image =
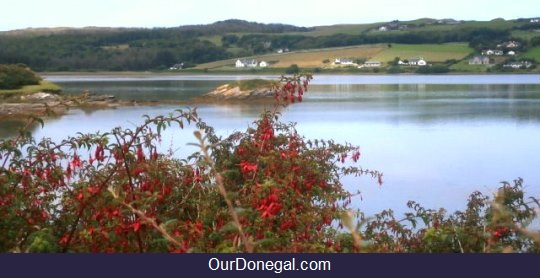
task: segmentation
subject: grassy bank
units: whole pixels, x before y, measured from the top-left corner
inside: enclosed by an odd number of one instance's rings
[[[22,94],[31,94],[39,92],[48,92],[57,93],[61,91],[61,87],[51,82],[44,80],[43,80],[37,85],[28,85],[18,89],[2,90],[0,90],[0,95],[5,96],[9,95]]]
[[[422,57],[429,62],[442,62],[453,59],[460,60],[473,53],[473,49],[469,47],[466,43],[451,43],[447,44],[391,44],[391,47],[388,47],[371,59],[383,62],[393,61],[395,57],[399,57],[402,59],[410,59],[416,57]]]

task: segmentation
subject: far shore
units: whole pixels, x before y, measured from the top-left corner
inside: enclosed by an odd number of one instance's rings
[[[275,70],[271,71],[263,71],[259,70],[255,71],[246,70],[228,71],[215,71],[211,70],[207,71],[195,70],[167,71],[103,71],[51,72],[37,72],[41,76],[122,76],[132,77],[147,76],[212,76],[243,75],[250,76],[291,75],[284,73],[284,68],[283,71],[279,71]],[[400,73],[396,74],[381,72],[376,73],[372,72],[362,72],[342,70],[343,71],[324,71],[316,72],[312,69],[305,69],[302,71],[312,73],[315,75],[356,75],[375,76],[379,75],[398,76],[421,75],[431,75],[435,76],[448,75],[512,75],[516,74],[523,75],[538,75],[540,72],[527,72],[523,71],[507,72],[453,72],[433,74]]]

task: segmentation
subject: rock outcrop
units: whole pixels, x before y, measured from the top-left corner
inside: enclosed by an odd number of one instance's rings
[[[253,89],[247,90],[241,90],[239,86],[235,85],[225,84],[202,96],[208,98],[220,99],[229,100],[227,99],[234,100],[257,99],[272,97],[275,95],[272,89],[267,87]]]

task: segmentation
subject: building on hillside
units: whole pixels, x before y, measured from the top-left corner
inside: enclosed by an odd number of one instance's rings
[[[409,65],[416,66],[425,66],[427,65],[427,61],[421,57],[417,57],[409,59]]]
[[[262,61],[259,63],[259,67],[264,68],[268,67],[269,66],[268,62],[264,61]]]
[[[398,65],[409,65],[409,64],[408,60],[407,62],[400,60],[398,61]]]
[[[349,58],[336,58],[334,62],[335,65],[355,65],[353,59]]]
[[[480,55],[482,56],[475,56],[470,59],[469,60],[469,65],[489,65],[491,64],[490,59],[488,56]]]
[[[515,41],[510,41],[506,43],[506,47],[509,48],[517,48],[521,46],[521,44],[519,42]]]
[[[486,56],[490,56],[495,54],[495,51],[491,49],[486,49],[488,50],[483,50],[481,51],[481,55]]]
[[[258,63],[257,60],[253,59],[238,59],[235,64],[235,65],[237,68],[250,67],[257,67]]]
[[[380,67],[382,66],[382,62],[378,61],[368,61],[364,62],[363,66],[366,67]]]
[[[511,50],[507,52],[507,55],[513,56],[516,55],[516,52],[512,50]]]
[[[525,69],[529,68],[533,66],[533,63],[529,61],[515,61],[517,62],[512,62],[504,64],[503,67],[503,68],[520,69]]]
[[[179,70],[184,68],[184,63],[178,63],[176,64],[175,64],[168,69],[170,70]]]
[[[517,41],[507,41],[497,45],[498,48],[517,48],[521,47],[521,43]]]

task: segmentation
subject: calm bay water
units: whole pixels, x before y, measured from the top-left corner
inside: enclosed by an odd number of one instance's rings
[[[352,191],[361,190],[363,198],[353,204],[370,215],[388,207],[403,213],[407,200],[415,200],[431,208],[445,207],[450,210],[463,209],[468,195],[475,190],[491,195],[502,180],[510,181],[521,176],[525,181],[526,191],[540,198],[540,75],[428,76],[316,76],[303,102],[292,106],[283,111],[283,121],[297,123],[298,132],[308,138],[322,138],[359,145],[362,152],[361,165],[365,168],[374,169],[384,172],[384,185],[380,188],[373,179],[365,177],[355,182],[347,178],[347,187]],[[130,77],[114,76],[51,76],[46,78],[61,85],[66,93],[77,94],[85,90],[98,94],[113,94],[122,99],[137,100],[188,100],[228,81],[251,78],[253,76],[163,76],[143,75]],[[142,114],[156,115],[165,114],[182,107],[170,105],[148,107],[142,106],[84,112],[77,109],[60,118],[46,121],[45,129],[37,129],[33,132],[37,138],[50,137],[57,140],[83,132],[107,131],[116,126],[131,127],[142,122]],[[220,105],[198,105],[199,115],[224,136],[234,131],[243,130],[254,120],[265,107],[261,104],[224,104]],[[187,143],[195,141],[190,131],[168,130],[164,137],[163,149],[172,148],[179,156],[195,151]],[[13,126],[4,124],[0,129],[9,129]]]

